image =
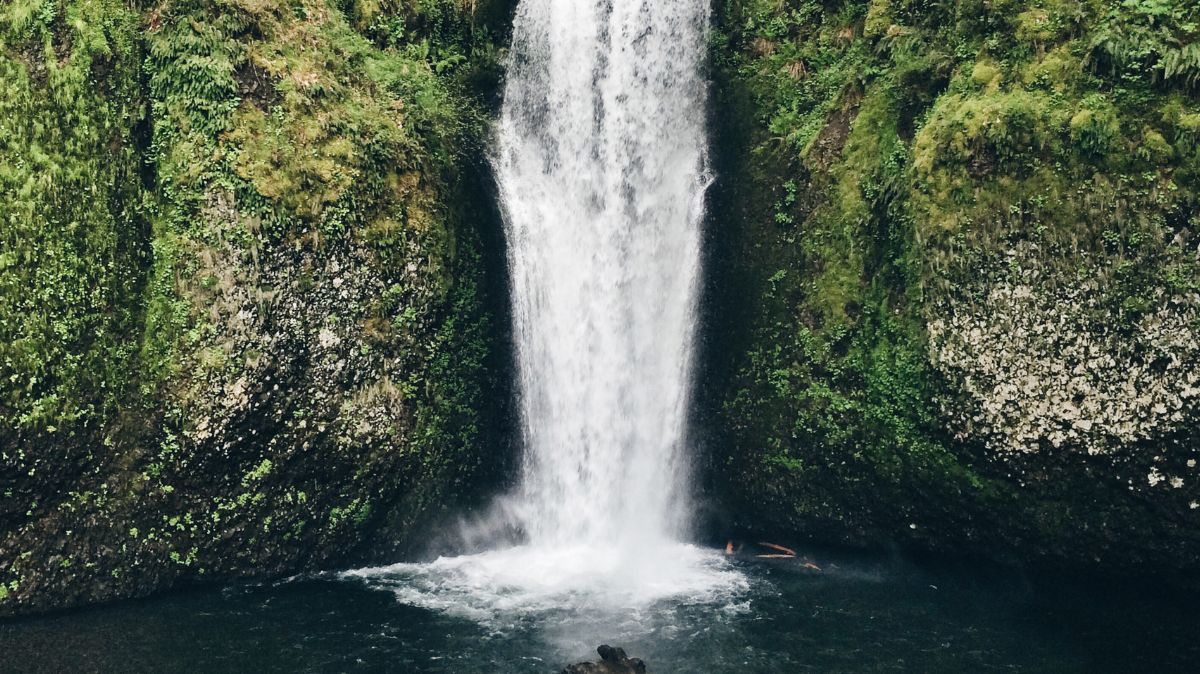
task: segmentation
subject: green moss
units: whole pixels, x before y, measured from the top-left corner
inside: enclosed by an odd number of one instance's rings
[[[983,87],[992,86],[999,87],[1001,80],[1001,71],[991,63],[987,61],[979,61],[974,66],[971,73],[971,81],[978,86]]]
[[[1120,134],[1119,124],[1116,118],[1115,112],[1111,106],[1104,106],[1098,110],[1087,107],[1082,108],[1071,117],[1069,124],[1071,139],[1083,153],[1097,157],[1102,157],[1106,154]]]
[[[890,0],[873,0],[869,3],[864,25],[864,34],[866,38],[877,39],[883,37],[895,23],[892,13],[892,4]]]
[[[14,3],[0,13],[0,242],[0,381],[5,382],[0,394],[0,433],[11,433],[16,428],[52,430],[65,424],[74,427],[102,421],[113,413],[113,404],[128,383],[129,332],[137,312],[136,301],[145,224],[137,126],[145,115],[135,72],[140,55],[134,36],[136,17],[121,3],[95,1]]]
[[[1032,488],[1006,460],[988,455],[968,437],[950,437],[940,406],[947,386],[930,364],[925,323],[950,300],[978,300],[992,274],[1012,273],[1011,250],[1033,250],[1046,284],[1084,282],[1106,289],[1105,321],[1126,330],[1167,292],[1184,293],[1199,279],[1180,249],[1166,244],[1178,231],[1183,241],[1195,226],[1197,134],[1189,117],[1197,105],[1188,49],[1195,41],[1194,3],[1040,0],[940,3],[852,1],[821,5],[794,0],[781,4],[731,0],[720,7],[716,43],[721,115],[738,114],[747,103],[758,124],[733,148],[715,221],[746,223],[728,237],[728,259],[745,261],[746,271],[722,271],[751,332],[712,367],[729,373],[716,402],[726,433],[715,471],[731,482],[727,493],[746,526],[815,533],[857,542],[885,539],[967,548],[979,535],[1063,557],[1077,556],[1061,541],[1080,494],[1107,494],[1112,507],[1080,516],[1098,524],[1111,515],[1130,545],[1156,549],[1122,494],[1105,484],[1088,484],[1057,464],[1036,469],[1054,475]]]
[[[493,464],[482,451],[487,379],[483,362],[494,350],[484,307],[475,195],[464,177],[486,130],[485,97],[495,85],[498,54],[491,28],[508,3],[423,0],[388,3],[312,0],[173,0],[144,7],[98,0],[22,2],[0,8],[0,379],[0,453],[6,502],[0,512],[0,549],[44,550],[70,529],[85,531],[79,550],[118,550],[63,573],[28,562],[0,558],[0,578],[31,577],[1,608],[55,605],[89,596],[138,594],[189,577],[227,578],[337,558],[386,527],[390,546],[448,504],[462,500]],[[300,348],[323,352],[331,365],[318,376]],[[305,526],[336,509],[336,528]],[[299,402],[277,384],[318,393]],[[371,295],[375,281],[390,290],[381,301]],[[300,347],[280,354],[277,337]],[[118,563],[138,573],[110,574]],[[330,344],[318,328],[337,332]]]

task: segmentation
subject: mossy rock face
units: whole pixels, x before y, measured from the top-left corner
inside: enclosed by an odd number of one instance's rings
[[[496,48],[483,16],[504,18],[503,6],[445,1],[377,4],[258,0],[171,0],[139,13],[118,2],[16,3],[3,11],[4,126],[3,229],[9,243],[0,273],[4,389],[0,407],[4,499],[0,517],[0,615],[149,593],[185,582],[261,577],[394,557],[439,518],[502,478],[509,458],[495,446],[503,432],[496,370],[503,365],[494,295],[483,243],[498,224],[475,162],[486,129],[482,107],[494,84]]]
[[[396,555],[430,522],[502,475],[511,457],[489,444],[505,425],[495,402],[502,327],[489,309],[503,281],[488,273],[486,238],[496,216],[472,178],[510,2],[322,0],[172,0],[149,6],[99,0],[15,0],[0,11],[0,615],[145,594],[187,582],[277,575]],[[714,193],[701,412],[714,439],[707,474],[733,525],[863,544],[898,544],[1195,577],[1200,551],[1197,210],[1200,179],[1200,59],[1196,3],[1046,0],[979,2],[733,0],[720,4],[713,44],[719,183]]]
[[[724,433],[709,457],[713,488],[722,496],[729,525],[869,545],[903,545],[1115,570],[1142,566],[1194,580],[1200,576],[1200,403],[1200,257],[1200,206],[1191,118],[1198,105],[1195,3],[1042,2],[972,3],[845,2],[838,4],[746,0],[723,3],[715,45],[719,169],[712,219],[719,227],[708,323],[715,328],[705,409],[710,426]]]
[[[16,2],[0,10],[0,242],[0,454],[0,528],[12,526],[47,495],[68,487],[84,470],[94,450],[84,438],[111,421],[121,396],[130,384],[129,363],[135,350],[136,297],[144,278],[145,238],[150,225],[144,205],[141,153],[145,150],[145,103],[135,75],[140,58],[135,32],[136,18],[116,2],[75,3],[63,9],[52,3]],[[55,447],[52,455],[36,451],[36,447]]]

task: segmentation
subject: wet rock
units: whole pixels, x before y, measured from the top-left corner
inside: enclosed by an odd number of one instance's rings
[[[623,649],[606,645],[602,645],[596,650],[601,657],[600,663],[586,662],[570,665],[562,670],[562,674],[646,674],[646,665],[640,658],[629,658]]]
[[[1200,294],[1188,291],[1151,296],[1141,314],[1112,308],[1112,289],[1099,283],[1061,277],[1041,266],[1036,249],[1010,250],[1009,269],[977,274],[972,291],[949,296],[936,305],[928,325],[930,361],[949,384],[940,402],[950,430],[958,440],[981,442],[995,455],[1033,454],[1052,449],[1079,456],[1118,455],[1145,443],[1158,443],[1194,425],[1200,408],[1193,393],[1200,381]],[[1096,258],[1089,269],[1097,278],[1109,271],[1106,259]]]

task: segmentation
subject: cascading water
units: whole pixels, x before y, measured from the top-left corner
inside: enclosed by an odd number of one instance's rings
[[[706,186],[702,57],[705,47],[708,1],[591,0],[523,0],[518,11],[495,162],[506,216],[526,450],[521,517],[533,545],[560,545],[591,541],[644,545],[678,536],[686,508],[686,465],[681,455],[695,313],[702,195]]]
[[[699,228],[706,185],[703,61],[709,8],[708,0],[520,0],[494,161],[506,221],[525,448],[522,484],[503,509],[527,538],[524,544],[470,555],[347,573],[393,590],[402,601],[502,625],[540,615],[571,644],[619,636],[618,622],[630,631],[629,610],[665,606],[658,600],[683,599],[683,605],[729,600],[745,589],[745,580],[716,553],[681,543],[687,515],[687,465],[684,446],[699,264]]]

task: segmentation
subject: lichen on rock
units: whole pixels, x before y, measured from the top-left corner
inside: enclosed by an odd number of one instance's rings
[[[997,452],[1080,451],[1092,454],[1109,453],[1170,435],[1200,419],[1200,294],[1192,291],[1171,295],[1161,289],[1128,325],[1112,312],[1103,289],[1095,281],[1050,279],[1035,256],[1011,250],[994,273],[973,284],[965,278],[957,296],[937,306],[928,325],[930,360],[953,387],[942,399],[943,411],[957,438],[981,441]]]

